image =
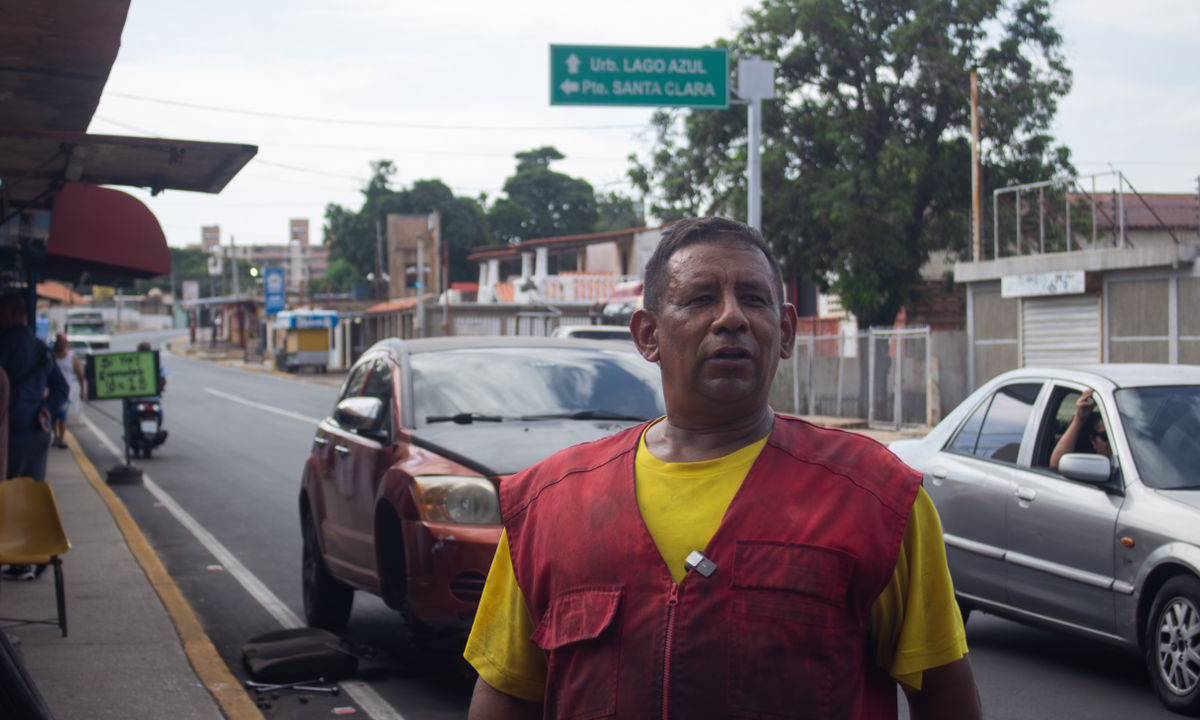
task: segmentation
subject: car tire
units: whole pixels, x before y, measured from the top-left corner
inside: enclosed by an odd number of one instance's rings
[[[348,622],[353,603],[354,589],[333,577],[329,572],[324,561],[311,512],[305,512],[303,518],[302,592],[305,617],[308,626],[336,632],[343,630]]]
[[[1191,575],[1179,575],[1168,580],[1157,593],[1147,623],[1144,641],[1146,667],[1152,684],[1163,704],[1173,712],[1191,716],[1200,716],[1200,580]]]

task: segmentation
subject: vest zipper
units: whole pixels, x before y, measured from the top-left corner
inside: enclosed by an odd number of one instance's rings
[[[664,663],[662,693],[662,720],[669,720],[671,664],[676,607],[678,603],[679,585],[673,582],[668,599],[667,618],[664,645]]]

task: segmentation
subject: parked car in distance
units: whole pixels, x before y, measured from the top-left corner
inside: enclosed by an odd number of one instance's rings
[[[568,446],[596,439],[665,413],[658,368],[635,352],[632,344],[528,337],[460,337],[417,340],[386,340],[372,346],[350,370],[332,414],[320,423],[304,468],[298,500],[303,539],[303,605],[308,624],[337,630],[349,620],[355,591],[374,593],[403,614],[414,633],[470,627],[501,532],[498,488],[505,478]]]
[[[109,349],[111,345],[111,339],[108,333],[108,328],[101,312],[90,310],[69,310],[66,315],[65,330],[69,346],[73,349],[88,353]]]
[[[629,326],[613,325],[581,325],[577,326],[559,326],[553,331],[551,336],[557,338],[571,338],[589,340],[622,340],[632,342],[633,338]]]
[[[1104,641],[1142,654],[1152,683],[1164,705],[1179,713],[1200,714],[1200,366],[1110,364],[1072,369],[1023,369],[999,375],[975,392],[922,439],[893,442],[890,449],[925,476],[925,486],[940,513],[955,590],[965,614],[975,609]],[[1051,455],[1076,413],[1077,400],[1089,389],[1101,419],[1052,470]],[[1111,459],[1096,453],[1111,446]]]

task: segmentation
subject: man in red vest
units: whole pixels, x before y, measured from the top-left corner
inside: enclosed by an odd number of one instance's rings
[[[897,717],[896,683],[905,690],[913,720],[981,717],[937,515],[916,474],[874,441],[774,414],[767,397],[779,361],[791,356],[796,324],[795,308],[784,302],[780,272],[759,232],[732,220],[702,217],[672,224],[646,267],[644,306],[630,324],[640,354],[660,367],[667,417],[595,442],[569,448],[501,484],[504,531],[464,656],[480,674],[470,710],[472,720],[511,718],[827,718],[877,720]]]

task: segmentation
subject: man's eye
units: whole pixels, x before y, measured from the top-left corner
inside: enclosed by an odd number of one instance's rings
[[[712,296],[707,294],[691,297],[685,304],[690,305],[703,304],[712,301]]]

